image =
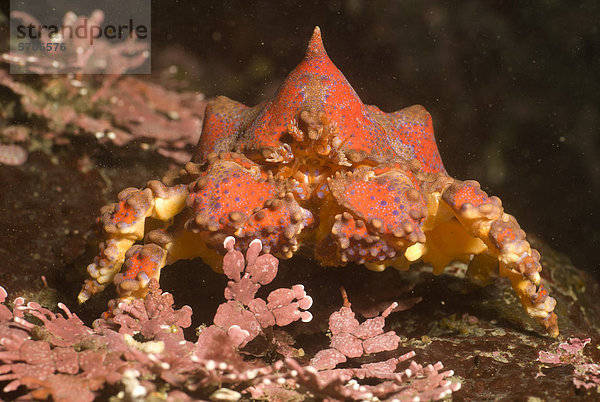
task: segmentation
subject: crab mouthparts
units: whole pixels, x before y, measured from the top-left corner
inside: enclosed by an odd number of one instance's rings
[[[295,179],[310,198],[316,192],[318,198],[323,198],[327,178],[339,170],[345,170],[352,165],[341,150],[343,143],[338,136],[339,130],[335,122],[329,122],[324,112],[310,108],[300,112],[297,119],[293,119],[288,125],[287,129],[290,141],[284,145],[292,155],[292,160],[286,165],[280,167],[279,172],[282,176]]]

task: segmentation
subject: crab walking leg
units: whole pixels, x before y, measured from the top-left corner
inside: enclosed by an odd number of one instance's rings
[[[119,201],[102,208],[99,220],[105,240],[99,245],[100,251],[92,263],[87,268],[90,278],[86,280],[77,298],[80,303],[87,301],[91,296],[102,291],[120,270],[127,252],[135,242],[144,238],[146,218],[153,218],[162,221],[168,221],[183,209],[188,192],[187,185],[178,185],[171,187],[167,187],[159,181],[154,180],[149,182],[146,189],[129,188],[120,192],[118,196]]]
[[[526,241],[526,235],[513,216],[505,213],[498,198],[493,196],[489,197],[481,190],[478,182],[453,180],[442,190],[442,200],[450,206],[457,218],[466,230],[473,236],[482,239],[488,247],[488,252],[499,260],[499,274],[509,279],[524,308],[530,316],[535,318],[555,338],[558,334],[557,316],[553,312],[556,302],[548,293],[541,283],[539,272],[543,269],[539,262],[540,254]]]
[[[114,307],[120,302],[128,302],[134,299],[144,299],[148,292],[148,285],[151,279],[159,281],[161,270],[166,266],[183,259],[192,259],[198,257],[217,271],[222,273],[222,267],[215,264],[222,263],[222,255],[218,254],[217,250],[207,247],[206,237],[211,232],[195,233],[186,230],[184,224],[188,216],[178,215],[169,227],[153,230],[145,235],[145,245],[134,245],[126,252],[122,270],[114,276],[114,282],[119,297]]]
[[[126,252],[123,272],[115,274],[114,283],[116,286],[120,301],[145,298],[148,291],[148,284],[151,278],[159,279],[160,271],[164,266],[166,261],[167,253],[166,249],[156,244],[148,244],[144,245],[134,245]]]

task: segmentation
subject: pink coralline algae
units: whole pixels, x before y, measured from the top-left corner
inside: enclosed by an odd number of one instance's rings
[[[311,366],[302,367],[294,359],[286,359],[287,367],[292,370],[293,383],[326,400],[378,400],[404,401],[437,400],[443,399],[461,388],[460,383],[451,382],[448,378],[454,374],[452,370],[442,371],[443,365],[439,362],[434,365],[423,366],[413,361],[403,370],[397,368],[399,364],[408,360],[415,356],[414,352],[410,352],[398,357],[375,363],[367,363],[355,368],[341,369],[327,373],[318,371]],[[361,385],[355,378],[362,380],[372,385]]]
[[[31,136],[44,138],[57,142],[69,142],[68,134],[83,135],[92,135],[102,142],[112,142],[118,145],[124,145],[135,139],[141,138],[146,139],[146,146],[156,148],[158,152],[181,163],[188,161],[191,155],[189,148],[199,140],[206,104],[203,94],[188,92],[181,93],[169,90],[159,85],[142,81],[130,76],[108,78],[103,81],[100,88],[96,88],[93,82],[81,81],[63,76],[40,75],[41,89],[26,81],[20,81],[0,68],[0,86],[6,87],[20,98],[20,106],[23,112],[45,124],[34,130]],[[69,95],[53,98],[44,92],[43,86],[57,88],[57,92],[67,92]]]
[[[0,144],[0,164],[15,166],[22,165],[27,159],[28,154],[26,150],[22,147],[18,145],[4,145]]]
[[[75,35],[66,35],[62,37],[50,37],[49,32],[41,29],[39,39],[41,43],[51,43],[61,47],[61,51],[49,51],[41,52],[30,49],[26,52],[13,52],[5,54],[1,57],[13,65],[14,73],[57,74],[74,73],[93,74],[100,73],[121,74],[137,68],[147,61],[150,55],[148,44],[132,38],[119,43],[111,43],[105,39],[99,37],[91,44],[88,38]],[[93,25],[102,26],[105,16],[103,11],[96,10],[89,16],[79,16],[72,12],[68,12],[63,16],[62,27],[70,28],[71,32]],[[40,22],[32,16],[24,12],[18,11],[12,11],[11,18],[20,20],[23,25],[41,26]]]
[[[11,399],[73,401],[107,400],[112,397],[131,401],[153,398],[170,401],[259,399],[282,400],[316,398],[332,401],[374,399],[414,400],[441,399],[460,388],[460,384],[448,381],[453,371],[442,371],[442,364],[423,366],[411,360],[415,352],[397,353],[399,339],[393,331],[384,332],[385,319],[395,307],[394,303],[379,316],[357,323],[346,297],[343,308],[331,315],[329,325],[332,335],[331,348],[317,353],[307,366],[308,357],[291,358],[283,346],[275,349],[283,358],[268,362],[256,357],[256,344],[253,354],[240,349],[260,334],[272,337],[273,344],[286,345],[294,344],[295,340],[283,331],[265,330],[276,325],[283,326],[295,321],[308,321],[313,317],[307,310],[313,302],[300,285],[273,290],[265,300],[254,297],[261,286],[271,282],[277,274],[278,260],[270,254],[261,254],[261,242],[251,242],[245,256],[234,248],[234,241],[228,237],[224,243],[228,250],[223,265],[229,281],[224,293],[227,300],[218,308],[213,325],[199,329],[195,343],[186,339],[183,330],[191,325],[192,308],[185,306],[175,310],[173,295],[161,291],[155,278],[150,281],[147,299],[114,305],[111,320],[97,320],[93,328],[88,327],[61,302],[58,314],[32,302],[27,303],[21,296],[15,299],[11,308],[6,306],[7,291],[0,287],[0,387],[4,396]],[[320,355],[338,352],[349,360],[344,368],[324,367]],[[389,351],[386,361],[371,361],[380,351]],[[352,365],[352,358],[364,355],[361,366]],[[342,344],[345,338],[354,340],[350,348]]]
[[[385,320],[398,304],[393,302],[380,316],[368,319],[360,324],[356,318],[343,288],[344,305],[329,317],[330,344],[331,348],[319,351],[310,362],[310,368],[299,369],[296,363],[289,362],[300,374],[300,381],[312,391],[327,394],[326,390],[331,388],[331,384],[337,382],[346,383],[344,387],[337,387],[340,394],[331,396],[338,398],[366,399],[374,397],[395,400],[439,400],[460,389],[461,384],[452,382],[446,379],[454,374],[453,370],[441,371],[444,365],[440,362],[425,367],[413,361],[402,371],[398,366],[416,355],[412,351],[400,356],[381,361],[366,363],[354,368],[335,368],[342,363],[346,363],[349,358],[357,358],[370,354],[397,350],[400,340],[394,331],[384,332]],[[360,385],[357,380],[369,380],[370,385]]]
[[[40,138],[58,144],[69,143],[69,135],[92,135],[102,142],[111,142],[120,146],[140,138],[144,139],[143,148],[154,148],[160,153],[181,163],[189,161],[191,157],[191,147],[199,140],[206,103],[203,94],[196,92],[176,92],[159,85],[141,80],[124,74],[141,66],[149,58],[148,45],[134,39],[115,44],[100,39],[91,46],[84,40],[64,38],[73,42],[67,44],[65,52],[37,52],[33,54],[20,55],[14,52],[0,55],[0,62],[6,63],[10,69],[38,74],[35,80],[8,73],[8,68],[0,68],[0,85],[13,92],[21,100],[16,109],[5,111],[5,121],[12,121],[14,116],[26,115],[35,120],[35,124],[27,124],[31,127],[30,143],[39,142]],[[64,25],[77,28],[87,20],[71,12],[64,16]],[[23,25],[40,25],[34,17],[22,12],[14,12],[12,18],[22,19]],[[101,24],[104,18],[104,12],[97,10],[87,19],[88,23]],[[5,143],[9,138],[8,131],[15,131],[18,126],[9,126],[5,128],[0,126]],[[86,74],[93,69],[107,70],[111,74]],[[50,39],[41,37],[41,42],[50,42]],[[55,54],[61,54],[57,60]]]
[[[243,347],[264,329],[275,325],[284,326],[300,319],[305,322],[312,320],[312,314],[307,311],[312,305],[312,299],[305,293],[303,285],[295,285],[290,289],[277,289],[268,294],[267,301],[254,297],[260,287],[273,281],[277,275],[278,261],[275,257],[269,254],[259,255],[263,245],[259,240],[255,240],[249,244],[245,261],[242,253],[234,249],[235,241],[234,237],[227,237],[223,245],[228,251],[223,260],[223,271],[230,280],[224,292],[227,302],[220,305],[214,318],[215,325],[225,329],[235,346]]]
[[[368,319],[362,323],[357,320],[348,300],[345,291],[343,291],[344,305],[339,311],[333,313],[329,318],[329,329],[331,333],[330,349],[326,349],[318,352],[311,361],[311,365],[317,369],[322,370],[333,369],[339,364],[347,362],[347,358],[356,358],[368,353],[375,353],[397,349],[400,339],[394,331],[384,332],[385,318],[397,307],[397,303],[393,303],[379,316]]]
[[[600,364],[593,362],[591,358],[584,355],[583,350],[585,346],[592,340],[588,338],[582,340],[578,338],[569,338],[567,342],[561,342],[554,351],[540,351],[538,358],[540,362],[557,366],[562,366],[571,365],[574,367],[573,372],[573,383],[578,389],[581,388],[589,389],[595,387],[600,393]],[[545,375],[540,372],[540,376]]]
[[[12,312],[3,304],[8,293],[0,287],[0,363],[0,381],[8,383],[1,390],[6,393],[16,390],[23,385],[30,390],[29,396],[40,400],[50,396],[57,400],[74,400],[66,398],[69,392],[73,392],[80,397],[82,401],[93,400],[94,392],[102,383],[83,376],[74,376],[81,370],[95,369],[98,375],[104,367],[103,362],[105,355],[100,356],[91,351],[76,352],[73,346],[85,337],[91,335],[93,331],[87,327],[63,305],[58,306],[64,311],[65,315],[55,314],[35,303],[26,303],[23,298],[15,299]],[[37,326],[24,319],[26,314],[42,320],[43,326]],[[107,376],[109,371],[104,370],[103,374]],[[35,333],[39,339],[34,339]]]

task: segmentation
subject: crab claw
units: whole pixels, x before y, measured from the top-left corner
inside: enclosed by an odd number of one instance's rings
[[[381,166],[376,168],[363,166],[351,172],[337,173],[328,179],[328,185],[333,196],[338,204],[345,209],[343,213],[336,215],[328,239],[323,245],[331,247],[333,243],[337,245],[338,256],[331,257],[343,262],[352,261],[360,263],[381,261],[395,258],[398,252],[404,253],[408,246],[425,242],[425,236],[420,227],[427,212],[425,199],[409,176],[410,171]],[[327,253],[318,253],[327,260]]]
[[[313,222],[312,214],[301,207],[290,192],[285,190],[287,184],[242,155],[234,153],[223,153],[211,160],[208,168],[190,187],[190,193],[187,203],[194,213],[185,225],[188,230],[199,233],[210,233],[207,242],[218,248],[226,236],[235,236],[237,246],[241,249],[248,249],[253,239],[260,240],[265,254],[275,249],[281,257],[290,258],[299,247],[298,236],[302,230]]]

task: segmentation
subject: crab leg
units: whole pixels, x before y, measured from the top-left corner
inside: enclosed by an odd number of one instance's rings
[[[122,272],[116,274],[113,281],[119,296],[119,301],[126,301],[145,298],[148,291],[148,284],[151,279],[159,280],[162,267],[182,259],[191,259],[199,257],[207,264],[217,272],[222,272],[222,256],[215,249],[208,247],[211,232],[206,230],[201,232],[195,233],[186,229],[186,221],[189,216],[182,214],[176,216],[173,223],[165,229],[156,229],[146,234],[144,240],[146,244],[142,245],[133,245],[125,254],[125,259]]]
[[[99,220],[105,239],[100,245],[100,253],[87,268],[90,278],[86,280],[78,297],[80,303],[87,301],[91,296],[102,291],[120,270],[128,251],[135,242],[141,240],[145,235],[146,218],[152,218],[162,221],[168,221],[183,209],[188,192],[187,185],[177,185],[170,188],[158,181],[150,181],[145,189],[128,188],[119,193],[119,201],[102,208]]]
[[[253,162],[238,154],[224,153],[211,157],[207,170],[203,172],[188,186],[189,192],[186,199],[187,212],[179,214],[168,228],[153,230],[145,235],[145,245],[135,245],[126,252],[123,272],[116,274],[114,280],[121,301],[145,297],[150,279],[159,279],[161,268],[180,259],[190,259],[199,257],[216,271],[221,272],[223,237],[235,236],[239,247],[243,249],[255,238],[261,240],[265,249],[291,256],[297,247],[296,235],[312,220],[309,214],[298,205],[291,194],[284,192],[275,178],[259,169]],[[249,194],[248,188],[254,189]]]
[[[453,211],[458,220],[471,236],[481,239],[487,246],[487,251],[499,261],[499,276],[507,277],[525,309],[530,316],[537,319],[540,324],[545,327],[550,335],[556,337],[558,333],[557,317],[553,312],[556,302],[548,293],[541,283],[539,272],[543,269],[539,262],[540,256],[537,250],[531,248],[526,239],[526,235],[513,216],[504,212],[499,198],[493,196],[489,198],[486,193],[480,189],[479,183],[475,181],[463,181],[454,180],[446,184],[441,193],[441,198]]]

